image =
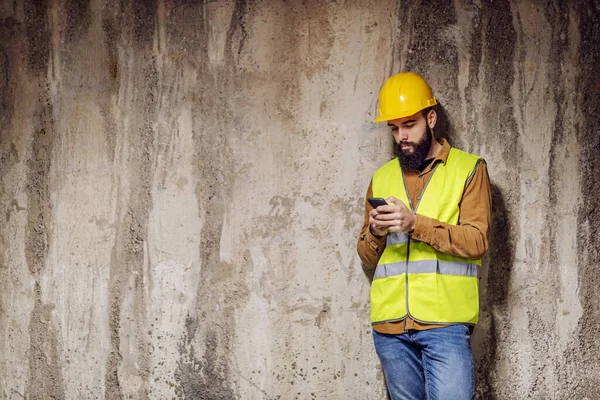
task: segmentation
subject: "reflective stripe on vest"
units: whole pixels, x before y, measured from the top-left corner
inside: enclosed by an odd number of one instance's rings
[[[401,320],[409,315],[417,321],[435,323],[477,323],[479,309],[478,270],[481,264],[480,260],[470,260],[440,252],[428,244],[412,239],[407,233],[389,233],[386,240],[386,248],[378,263],[371,289],[371,320],[373,324]],[[407,208],[420,214],[456,226],[459,221],[459,207],[464,188],[472,175],[480,159],[476,156],[451,148],[445,164],[438,161],[433,173],[420,198],[419,204],[413,206],[408,197],[403,175],[397,158],[383,166],[374,174],[372,184],[373,196],[386,198],[393,196],[402,201]]]
[[[450,275],[478,277],[478,265],[467,262],[449,262],[434,260],[423,260],[408,263],[404,262],[388,264],[381,264],[377,266],[373,279],[389,277],[404,274],[406,269],[409,274],[430,273],[435,273],[443,275]]]

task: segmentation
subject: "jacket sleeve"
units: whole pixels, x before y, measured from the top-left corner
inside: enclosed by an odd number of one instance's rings
[[[373,269],[376,268],[378,262],[385,248],[386,240],[386,236],[379,238],[373,235],[370,230],[369,221],[369,212],[373,209],[366,199],[372,196],[372,181],[368,188],[365,200],[364,222],[358,238],[357,251],[365,267],[369,269]]]

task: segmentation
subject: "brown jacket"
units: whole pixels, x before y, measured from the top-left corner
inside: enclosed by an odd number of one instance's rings
[[[480,259],[488,248],[488,239],[491,220],[491,194],[489,178],[485,162],[479,162],[475,172],[465,188],[460,206],[459,224],[455,226],[444,223],[435,219],[416,214],[415,228],[411,235],[413,238],[429,244],[440,251],[450,254],[470,259]],[[357,250],[360,257],[366,268],[374,269],[385,248],[386,237],[377,238],[371,233],[369,225],[369,213],[372,209],[371,205],[365,200],[364,223],[358,239]],[[417,197],[421,195],[432,175],[433,167],[440,162],[445,163],[451,147],[443,138],[440,142],[443,147],[431,163],[423,172],[415,171],[404,171],[406,185],[412,204],[418,204]],[[377,324],[372,327],[379,333],[397,334],[406,332],[411,329],[420,330],[435,328],[443,325],[421,324],[407,317],[404,321],[389,323]],[[372,181],[368,188],[366,198],[372,197]]]

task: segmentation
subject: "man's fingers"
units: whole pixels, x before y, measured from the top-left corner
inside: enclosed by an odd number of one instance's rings
[[[385,235],[388,231],[388,230],[387,226],[382,224],[381,222],[375,221],[370,224],[370,229],[373,234],[380,237]]]
[[[386,198],[386,202],[390,203],[397,204],[401,203],[401,201],[393,196]]]
[[[393,225],[389,221],[374,219],[371,221],[370,221],[372,226],[374,225],[381,228],[386,227]]]
[[[395,204],[391,204],[377,207],[377,210],[379,214],[386,213],[401,213],[410,212],[402,202],[399,202]]]
[[[390,221],[397,220],[402,218],[401,214],[398,212],[392,212],[388,213],[379,213],[376,217],[375,219],[382,221]]]
[[[384,220],[372,218],[370,218],[370,226],[372,231],[377,232],[384,234],[388,232],[389,228],[397,225],[399,221],[391,220]],[[381,215],[380,213],[379,218]]]
[[[392,208],[393,207],[397,210],[408,210],[408,209],[404,203],[400,200],[392,196],[392,197],[387,198],[386,200],[389,204],[393,204]]]
[[[379,206],[377,210],[379,214],[388,214],[395,211],[395,207],[390,205],[385,205],[387,206]]]

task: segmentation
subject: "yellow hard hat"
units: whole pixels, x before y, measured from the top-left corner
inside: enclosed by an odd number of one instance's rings
[[[436,98],[433,96],[431,88],[423,78],[417,74],[412,72],[402,72],[388,78],[380,90],[378,115],[374,122],[379,122],[388,121],[413,115],[419,111],[437,104]]]

